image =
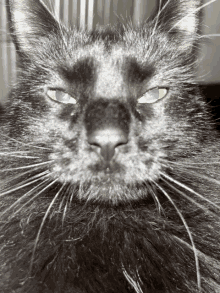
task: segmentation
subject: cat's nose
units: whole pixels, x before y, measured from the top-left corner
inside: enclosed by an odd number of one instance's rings
[[[97,150],[106,162],[110,162],[113,157],[115,153],[115,149],[120,146],[128,143],[128,135],[122,130],[118,128],[107,128],[109,129],[104,129],[94,130],[88,137],[88,143],[93,146],[96,147]]]

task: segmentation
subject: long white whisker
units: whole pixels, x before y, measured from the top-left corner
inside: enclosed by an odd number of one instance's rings
[[[50,150],[49,148],[42,147],[36,146],[22,142],[10,137],[6,135],[1,132],[0,131],[0,135],[1,135],[9,139],[9,140],[14,141],[22,145],[27,146],[30,148],[30,147],[33,148],[39,149]]]
[[[190,15],[192,15],[199,11],[205,7],[209,5],[214,2],[216,2],[216,0],[212,0],[204,4],[196,9],[189,13],[180,20],[174,24],[168,32],[168,33],[174,29],[177,25],[183,21]]]
[[[178,241],[182,243],[192,250],[193,250],[193,247],[188,243],[182,239],[174,235],[173,236],[174,238],[178,240]],[[196,248],[198,255],[204,256],[207,257],[207,255],[206,255]]]
[[[42,220],[40,227],[38,231],[38,234],[37,234],[34,246],[31,260],[30,265],[30,271],[32,271],[33,264],[35,252],[36,252],[37,244],[38,244],[40,235],[46,220],[52,207],[60,194],[63,189],[65,185],[66,184],[63,184],[60,189],[54,197],[49,206],[47,209],[47,210]],[[55,183],[55,181],[51,182],[54,183]]]
[[[220,185],[220,181],[215,179],[216,178],[212,178],[208,176],[198,173],[197,173],[192,170],[188,170],[190,174],[194,175],[201,178],[205,179],[218,185]],[[215,172],[211,172],[209,173],[220,175],[220,174]]]
[[[188,200],[200,208],[208,213],[212,212],[211,211],[202,205],[195,201],[195,200],[188,196],[184,193],[178,189],[176,188],[172,185],[166,180],[163,178],[161,178],[162,180],[174,190],[178,193],[180,194]]]
[[[30,174],[30,170],[27,171],[22,173],[16,174],[16,177],[14,174],[13,178],[11,178],[8,180],[4,180],[4,183],[6,186],[10,183],[14,184],[13,183],[13,181],[17,180],[18,178],[22,177],[27,174]],[[45,174],[47,174],[50,172],[47,170],[43,172],[35,175],[32,177],[22,181],[23,182],[18,182],[20,183],[13,186],[17,186],[17,187],[21,185],[22,184],[26,183],[33,179],[40,177]],[[36,169],[33,170],[35,171],[38,169],[34,170]]]
[[[164,177],[172,182],[176,183],[176,184],[184,189],[185,189],[196,195],[203,200],[207,202],[213,206],[220,210],[220,206],[217,205],[206,198],[205,198],[200,194],[195,191],[187,186],[187,185],[184,184],[179,182],[171,177],[162,172],[159,173],[163,176],[164,176]]]
[[[74,189],[72,191],[70,199],[70,204],[71,204],[73,199],[74,193],[76,189],[76,187],[74,187]]]
[[[24,154],[33,152],[34,151],[27,150],[23,149],[25,150],[17,150],[17,148],[9,146],[8,146],[4,148],[2,146],[1,151],[6,151],[8,154],[8,152],[11,153],[11,152],[15,153]]]
[[[177,165],[180,166],[178,165],[189,167],[192,165],[194,166],[195,165],[201,166],[202,165],[209,165],[218,164],[216,165],[220,164],[220,162],[213,161],[201,163],[189,162],[191,163],[186,162],[188,163],[180,162],[168,161],[164,159],[160,158],[160,161],[167,162],[165,163]]]
[[[67,211],[68,205],[68,198],[67,200],[63,211],[62,222],[62,229],[64,226],[64,222]]]
[[[29,200],[24,204],[23,205],[22,207],[17,210],[16,211],[14,214],[15,215],[20,212],[21,208],[22,209],[32,201],[36,198],[49,187],[59,179],[57,179],[55,180],[48,185],[43,189],[40,191]],[[45,180],[42,182],[42,186],[43,185],[47,182],[49,181],[50,183],[51,179],[47,179],[49,180]]]
[[[13,153],[9,152],[11,153],[7,152],[2,152],[1,154],[0,152],[0,156],[7,156],[19,158],[35,159],[39,159],[39,157],[25,155],[21,155],[26,153],[24,152],[11,152]]]
[[[61,213],[61,211],[65,197],[63,197],[61,201],[59,206],[58,213]]]
[[[13,171],[17,170],[28,169],[30,168],[42,166],[47,164],[53,162],[53,160],[49,160],[51,161],[48,161],[40,163],[30,165],[26,166],[13,168],[5,169],[0,170],[0,172]]]
[[[166,191],[159,185],[154,181],[154,183],[163,193],[172,204],[179,216],[183,223],[185,227],[191,242],[193,249],[195,260],[196,269],[197,279],[197,284],[200,291],[201,289],[201,279],[199,265],[198,255],[197,252],[192,235],[192,233],[190,231],[189,227],[184,218],[182,214],[179,210],[176,205]]]
[[[162,4],[161,0],[159,0],[159,10],[156,17],[156,21],[152,32],[151,37],[153,37],[155,33],[156,28],[157,28],[159,17],[161,13],[162,10],[165,8],[163,7],[161,11],[161,4]],[[168,4],[166,3],[164,6],[166,6]]]
[[[70,185],[66,191],[65,196],[66,199],[68,193],[68,198],[65,205],[63,213],[62,222],[62,227],[64,224],[64,222],[67,211],[68,205],[68,201],[69,201],[71,197],[69,193],[69,192],[71,188],[71,187]]]
[[[14,208],[12,207],[14,207],[19,203],[22,201],[31,194],[34,190],[38,189],[38,187],[44,184],[44,183],[48,181],[48,177],[46,181],[45,179],[44,181],[40,183],[36,186],[27,192],[21,197],[16,201],[9,207],[0,214],[0,218],[1,217],[10,210]],[[36,182],[40,180],[42,180],[42,178],[39,178],[39,179],[32,182],[32,183]],[[17,210],[15,214],[12,214],[14,215],[18,212]],[[45,178],[47,177],[46,175]]]
[[[126,279],[129,283],[134,289],[137,293],[143,293],[143,292],[138,282],[135,281],[127,272],[123,267],[123,273]]]
[[[174,165],[178,167],[178,171],[179,170],[186,173],[186,169],[188,174],[189,173],[198,177],[205,179],[214,183],[218,185],[220,185],[220,182],[214,178],[209,177],[200,173],[197,173],[193,170],[200,170],[198,171],[205,170],[208,168],[205,166],[201,166],[204,164],[199,165],[199,163],[198,162],[198,167],[196,163],[191,165],[189,162],[189,164],[185,164],[173,162],[169,162],[165,164],[163,162],[161,165],[167,168],[171,168],[173,167],[169,165]],[[220,174],[216,172],[212,171],[209,170],[211,174],[215,174],[220,176]],[[212,165],[214,165],[214,163],[209,163]],[[161,160],[164,161],[166,160]]]
[[[147,186],[147,188],[150,188],[151,194],[154,200],[158,210],[158,211],[160,215],[162,210],[163,212],[163,209],[160,203],[158,198],[153,189],[151,186]],[[147,184],[144,183],[145,187]]]
[[[34,178],[29,179],[31,178],[27,179],[32,181],[29,182],[25,184],[23,184],[7,191],[0,194],[0,197],[4,196],[18,190],[28,186],[40,180],[42,179],[40,178],[44,175],[43,174],[49,173],[48,174],[50,173],[47,171],[46,171],[42,173],[35,176],[40,177],[35,180],[34,181],[32,179]]]
[[[219,34],[215,33],[217,34],[212,34],[202,35],[198,37],[200,38],[206,38],[219,37],[220,35],[220,34]]]
[[[160,15],[169,3],[171,0],[168,0],[165,4],[160,10],[159,8],[159,11],[157,15],[157,22]],[[161,3],[161,0],[160,1]]]

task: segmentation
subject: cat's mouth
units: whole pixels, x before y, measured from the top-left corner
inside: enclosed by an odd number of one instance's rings
[[[101,161],[95,164],[90,164],[88,167],[92,172],[97,173],[102,173],[107,176],[109,175],[109,176],[114,174],[121,173],[125,170],[124,169],[122,165],[114,161]]]

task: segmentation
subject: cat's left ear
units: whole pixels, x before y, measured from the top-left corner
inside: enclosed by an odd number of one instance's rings
[[[6,5],[11,35],[16,47],[17,51],[28,54],[34,48],[40,45],[40,40],[43,38],[48,38],[49,35],[53,34],[58,35],[60,31],[59,24],[45,6],[38,0],[6,0]]]

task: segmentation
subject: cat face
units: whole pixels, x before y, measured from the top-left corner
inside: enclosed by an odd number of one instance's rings
[[[64,184],[68,183],[79,188],[78,198],[106,201],[115,203],[149,196],[146,192],[140,192],[140,185],[157,180],[166,167],[164,160],[174,160],[178,156],[186,156],[189,149],[196,146],[198,140],[191,125],[201,123],[188,113],[192,108],[199,111],[202,106],[199,100],[190,98],[190,84],[194,77],[195,54],[193,53],[195,34],[198,30],[197,11],[199,1],[187,1],[188,8],[193,10],[193,14],[186,14],[187,19],[191,24],[188,28],[183,21],[166,20],[166,17],[171,4],[167,3],[157,18],[150,21],[140,28],[131,29],[127,27],[99,29],[90,33],[67,29],[60,25],[40,2],[27,1],[27,9],[16,0],[9,7],[9,17],[11,17],[14,40],[18,50],[22,71],[19,77],[18,88],[14,97],[12,114],[16,128],[16,136],[21,136],[25,142],[42,145],[47,149],[41,156],[48,162],[47,169],[52,179]],[[186,8],[182,3],[172,9],[173,14],[182,13]],[[190,141],[184,135],[191,132]],[[184,155],[180,146],[184,147]]]
[[[194,81],[196,64],[200,14],[202,4],[200,0],[173,1],[160,1],[159,12],[140,27],[125,26],[98,28],[90,32],[67,28],[57,22],[44,5],[39,0],[6,0],[11,33],[19,58],[19,72],[17,85],[13,87],[7,104],[1,112],[1,122],[0,192],[1,200],[0,251],[0,288],[5,292],[78,292],[82,293],[143,292],[217,292],[220,283],[219,230],[219,136],[210,121],[207,108]]]

